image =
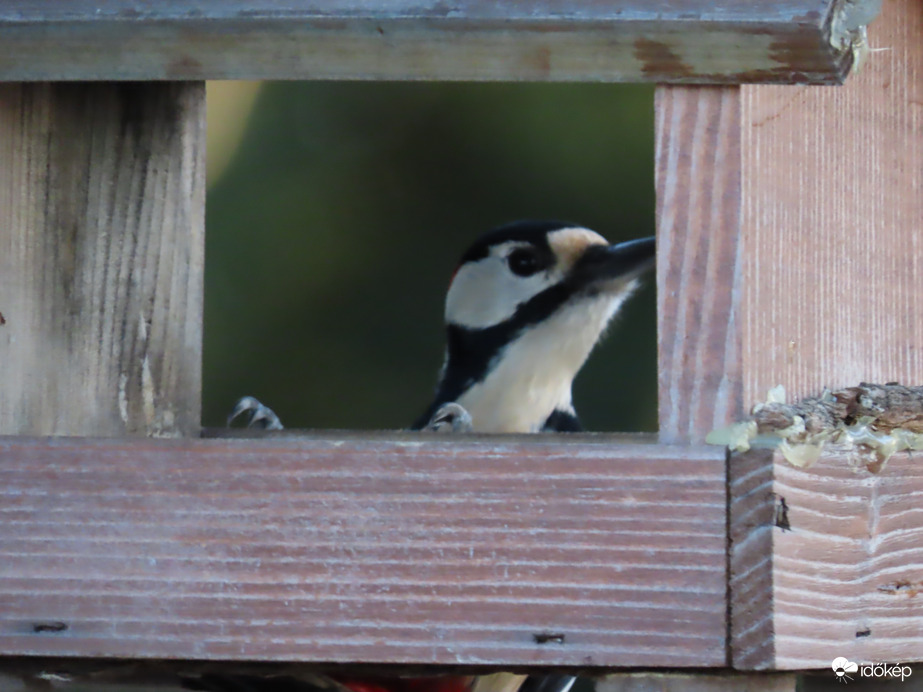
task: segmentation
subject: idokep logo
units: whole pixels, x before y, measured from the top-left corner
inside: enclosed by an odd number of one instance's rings
[[[831,666],[838,682],[847,683],[855,678],[856,674],[864,678],[879,678],[892,679],[904,681],[911,676],[912,670],[909,665],[884,663],[866,664],[860,665],[843,657],[837,657],[832,662]]]
[[[858,670],[858,665],[855,663],[850,661],[844,657],[837,657],[832,662],[832,668],[837,678],[838,682],[846,683],[854,678],[849,675],[849,673],[856,673]]]

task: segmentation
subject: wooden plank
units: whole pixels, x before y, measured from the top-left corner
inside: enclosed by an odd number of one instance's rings
[[[725,664],[725,474],[721,449],[618,442],[613,436],[496,436],[447,439],[437,435],[397,434],[374,437],[340,434],[291,439],[135,440],[6,437],[0,441],[0,655],[436,664],[471,666],[719,666]]]
[[[919,230],[923,226],[921,106],[923,99],[923,17],[915,0],[889,0],[869,35],[874,51],[860,74],[842,89],[742,87],[743,195],[741,238],[744,259],[741,328],[743,399],[749,405],[765,398],[767,389],[781,383],[794,398],[864,381],[917,383],[923,382],[923,324],[919,318],[919,278],[923,269]],[[822,668],[841,655],[857,661],[920,659],[923,616],[907,589],[887,585],[919,581],[920,525],[912,504],[919,491],[919,475],[908,457],[894,458],[879,477],[847,468],[842,459],[827,458],[807,471],[796,471],[782,463],[749,456],[731,461],[731,522],[732,652],[735,668]],[[790,532],[771,523],[780,497],[787,498]]]
[[[919,319],[919,284],[923,269],[923,197],[920,193],[923,149],[920,120],[923,101],[923,16],[914,0],[887,0],[882,18],[871,27],[870,42],[876,49],[861,72],[842,89],[747,87],[742,88],[743,172],[744,302],[747,318],[743,334],[744,399],[748,404],[764,399],[768,389],[782,383],[794,399],[863,381],[923,383],[923,320]]]
[[[4,363],[3,385],[0,389],[0,432],[19,434],[179,435],[199,433],[204,242],[204,88],[201,83],[171,84],[66,84],[0,85],[0,277],[0,362]]]
[[[661,441],[702,443],[708,432],[739,419],[743,413],[738,311],[741,298],[740,197],[740,115],[739,88],[661,87],[655,92],[656,143],[659,420]]]
[[[797,469],[778,455],[760,450],[732,458],[733,494],[740,500],[732,506],[735,548],[731,582],[743,585],[735,591],[734,663],[737,667],[791,669],[828,668],[835,657],[843,656],[855,662],[919,661],[923,636],[923,601],[916,596],[923,588],[920,569],[923,562],[923,514],[918,505],[923,489],[923,467],[910,453],[895,454],[879,475],[851,463],[845,455],[826,454],[809,469]]]
[[[874,16],[876,0],[790,0],[768,3],[728,0],[719,3],[691,0],[680,2],[633,0],[575,3],[558,0],[520,0],[500,4],[487,0],[427,1],[393,0],[373,2],[358,0],[283,2],[275,0],[164,0],[155,4],[132,0],[19,0],[0,7],[0,80],[257,79],[404,79],[645,81],[687,83],[841,83],[854,61],[845,28]]]

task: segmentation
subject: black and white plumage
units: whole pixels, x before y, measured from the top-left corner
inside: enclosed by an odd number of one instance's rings
[[[445,360],[434,400],[414,427],[423,429],[443,405],[453,401],[469,413],[473,432],[579,431],[580,427],[571,399],[572,382],[618,309],[636,288],[640,274],[654,263],[654,238],[648,238],[611,245],[598,233],[577,225],[554,221],[520,221],[496,229],[480,237],[464,254],[450,284],[445,305],[447,340]]]

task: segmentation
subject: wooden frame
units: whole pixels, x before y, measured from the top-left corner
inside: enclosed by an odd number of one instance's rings
[[[913,293],[898,287],[915,284],[922,271],[913,246],[923,219],[923,201],[905,171],[918,169],[923,161],[923,144],[915,124],[923,89],[913,76],[923,63],[923,18],[906,3],[892,2],[872,29],[875,44],[902,59],[875,61],[839,90],[762,86],[710,89],[663,87],[658,94],[658,226],[666,241],[658,249],[670,261],[658,265],[662,435],[670,441],[701,440],[707,431],[740,416],[742,406],[764,400],[768,390],[781,382],[795,398],[862,381],[923,381],[923,330]],[[915,547],[923,541],[923,522],[902,504],[917,492],[912,455],[899,456],[878,477],[861,470],[848,456],[831,454],[806,472],[759,450],[729,459],[730,522],[731,664],[741,670],[824,668],[839,654],[861,660],[923,660],[923,622],[915,605],[889,596],[909,594],[916,579]],[[865,172],[831,186],[844,170]],[[829,567],[803,561],[811,555],[823,556]],[[784,497],[787,520],[778,521]]]
[[[375,6],[358,0],[292,2],[225,0],[166,0],[141,6],[132,0],[111,0],[105,4],[86,0],[47,0],[17,3],[0,9],[0,80],[173,79],[497,79],[617,81],[696,83],[777,82],[840,83],[853,65],[853,27],[866,24],[875,14],[875,1],[807,0],[754,4],[744,0],[664,2],[625,0],[577,4],[563,0],[511,3],[465,0],[453,3],[392,0]]]
[[[0,391],[0,476],[6,519],[0,525],[0,651],[2,655],[304,661],[464,667],[704,667],[766,670],[827,666],[833,656],[923,659],[923,615],[904,604],[919,582],[912,560],[923,533],[916,511],[905,504],[920,482],[908,456],[898,457],[875,479],[850,470],[835,455],[802,472],[759,451],[731,458],[728,484],[723,450],[698,447],[707,432],[738,417],[780,382],[795,396],[866,380],[923,380],[923,333],[916,306],[923,204],[913,174],[923,163],[918,126],[923,19],[911,0],[886,0],[884,19],[873,26],[869,43],[882,49],[846,87],[662,86],[657,95],[658,287],[661,440],[612,444],[612,438],[451,440],[404,436],[200,441],[198,413],[201,303],[202,83],[18,84],[0,90],[0,171],[0,361],[14,363]],[[867,12],[874,3],[786,1],[755,17],[750,3],[680,3],[691,19],[631,3],[567,12],[552,1],[536,13],[497,16],[490,3],[465,3],[466,20],[394,4],[392,14],[359,16],[344,2],[335,15],[273,13],[260,4],[245,23],[235,3],[162,4],[146,13],[114,0],[91,20],[85,3],[29,3],[0,9],[0,79],[199,79],[210,76],[592,79],[713,83],[841,81],[862,38],[852,7]],[[431,609],[413,621],[390,607],[384,585],[417,595],[495,593],[501,611]],[[518,512],[448,513],[441,534],[417,551],[442,488],[453,488],[453,508],[500,499]],[[353,600],[323,594],[293,566],[302,562],[353,569]],[[628,546],[618,533],[634,521],[656,530],[647,549]],[[601,509],[578,545],[559,546],[574,535],[586,496]],[[267,558],[270,572],[234,572],[232,559],[249,551]],[[285,595],[318,617],[309,636],[285,606]],[[812,550],[829,557],[832,566],[809,574],[796,561]],[[752,29],[786,47],[768,63],[766,44],[738,40]],[[348,562],[323,553],[334,537],[363,557]],[[813,607],[831,581],[850,606]],[[366,607],[380,636],[364,638],[357,617]],[[709,49],[723,41],[740,49],[726,65]],[[508,565],[520,585],[513,589],[496,578],[497,565]],[[233,617],[209,619],[210,604],[234,606]],[[569,551],[599,555],[599,562],[555,558]],[[699,633],[667,648],[676,627]],[[123,60],[126,36],[136,40],[137,60]],[[273,52],[267,42],[284,24],[290,31]],[[674,518],[693,507],[698,515],[674,530]],[[804,623],[820,634],[811,646],[803,646]],[[254,628],[268,624],[281,638],[261,639]],[[458,571],[440,571],[434,561],[447,556]],[[386,543],[401,559],[365,549]],[[661,589],[627,589],[643,577]],[[856,550],[867,551],[859,567],[847,571]],[[373,492],[367,479],[385,482],[389,493]],[[544,509],[547,526],[524,519]],[[327,514],[321,499],[336,502],[339,514]],[[689,568],[692,553],[706,560],[700,569]],[[236,53],[226,50],[228,36],[241,40]],[[163,318],[179,304],[182,320]],[[90,537],[74,518],[98,528]],[[477,560],[488,547],[499,559]],[[678,556],[683,576],[667,567]],[[465,635],[444,645],[447,631]]]

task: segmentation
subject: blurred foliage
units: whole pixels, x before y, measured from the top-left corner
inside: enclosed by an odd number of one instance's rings
[[[206,83],[208,116],[207,131],[207,180],[209,185],[220,179],[235,153],[242,134],[249,120],[249,115],[262,84],[261,82],[233,81],[210,81]]]
[[[236,398],[249,393],[275,409],[288,427],[399,428],[408,425],[428,404],[443,356],[442,305],[446,284],[462,251],[481,231],[518,218],[557,218],[581,223],[616,241],[654,233],[653,152],[653,89],[645,86],[578,84],[338,83],[269,83],[262,88],[241,143],[223,176],[212,185],[208,194],[204,414],[205,425],[221,425]],[[576,381],[575,402],[586,428],[593,430],[656,430],[655,319],[653,277],[649,277]]]

